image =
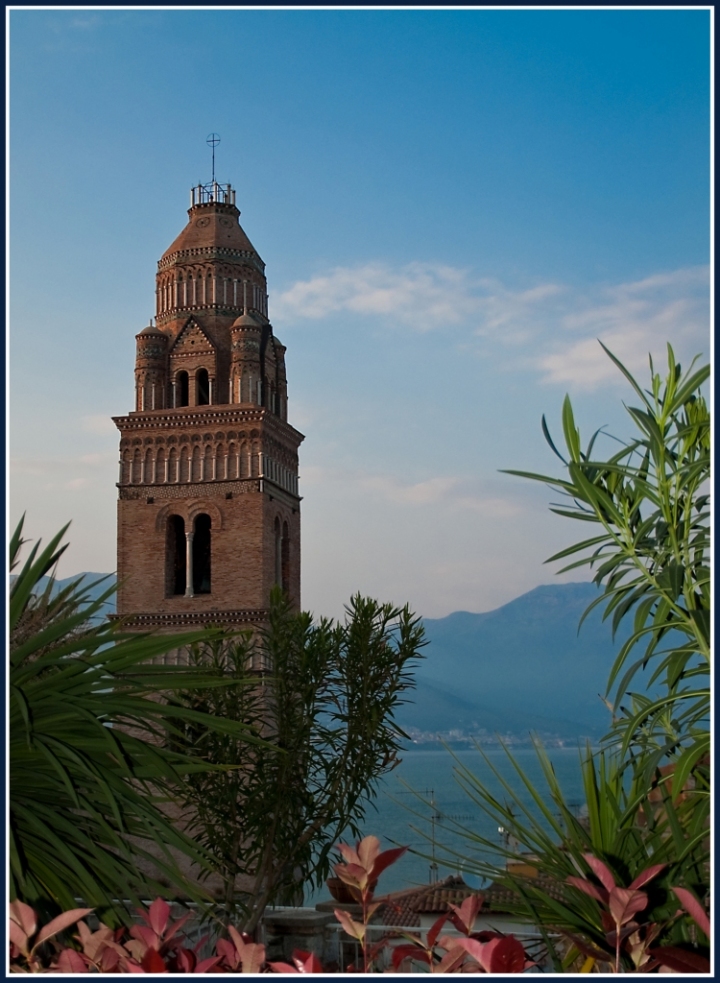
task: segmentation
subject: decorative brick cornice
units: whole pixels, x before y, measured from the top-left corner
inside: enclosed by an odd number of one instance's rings
[[[240,250],[227,247],[209,246],[180,250],[162,258],[158,263],[158,271],[161,272],[179,265],[183,266],[210,261],[226,261],[246,264],[252,266],[264,276],[265,265],[255,253],[245,250]]]
[[[228,404],[219,404],[202,407],[190,407],[133,412],[124,416],[111,417],[121,433],[155,429],[166,430],[226,426],[234,424],[239,425],[261,424],[268,429],[274,431],[298,445],[304,440],[304,435],[264,407],[244,407]]]
[[[253,625],[267,622],[268,616],[268,609],[239,609],[241,610],[156,613],[147,613],[143,612],[123,617],[122,622],[129,628],[179,628],[186,629],[194,627],[241,625]],[[119,620],[119,615],[112,615],[110,620]]]

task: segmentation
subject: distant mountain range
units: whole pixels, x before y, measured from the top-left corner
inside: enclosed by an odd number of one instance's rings
[[[567,740],[599,737],[608,729],[610,714],[602,699],[610,670],[625,633],[613,642],[609,625],[603,621],[597,608],[577,631],[582,614],[597,594],[596,586],[586,582],[540,586],[493,611],[479,614],[460,611],[441,619],[424,619],[428,642],[416,671],[417,688],[397,714],[398,723],[420,742],[433,739],[439,734],[451,739],[475,734],[491,740],[496,733],[518,739],[533,731],[543,736]],[[95,598],[116,580],[113,574],[90,592]],[[95,581],[107,575],[85,572],[86,581]],[[59,589],[78,577],[58,580]],[[105,614],[114,612],[114,604],[106,606]]]
[[[493,611],[480,614],[458,611],[444,618],[424,620],[428,643],[417,671],[417,691],[398,715],[399,722],[416,736],[438,732],[447,735],[452,731],[527,736],[529,731],[564,739],[600,737],[608,728],[611,714],[602,699],[611,667],[626,633],[612,641],[610,625],[602,622],[601,610],[595,609],[577,633],[581,615],[597,595],[597,588],[588,582],[540,586]]]

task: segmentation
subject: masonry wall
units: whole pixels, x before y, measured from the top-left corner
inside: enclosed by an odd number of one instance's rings
[[[129,489],[118,503],[118,613],[122,615],[149,612],[169,614],[192,614],[266,608],[276,572],[274,523],[276,518],[288,528],[289,552],[289,596],[295,605],[300,606],[300,521],[299,504],[269,482],[256,480],[214,483],[210,489],[207,484],[188,484],[181,487],[185,496],[168,500],[148,493],[146,489]],[[198,515],[204,513],[211,517],[211,592],[190,597],[172,594],[167,575],[168,521],[173,514],[182,517],[187,531]]]

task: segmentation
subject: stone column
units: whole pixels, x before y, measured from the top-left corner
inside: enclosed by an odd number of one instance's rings
[[[189,597],[193,597],[193,544],[194,532],[186,532],[186,583],[185,596]]]

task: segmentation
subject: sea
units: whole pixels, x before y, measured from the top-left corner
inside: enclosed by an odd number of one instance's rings
[[[497,821],[486,815],[457,782],[458,769],[468,769],[503,805],[510,799],[500,780],[493,772],[493,767],[537,816],[539,811],[517,774],[505,750],[497,747],[484,748],[482,753],[474,748],[449,749],[441,747],[405,750],[401,754],[401,763],[381,780],[377,796],[367,808],[362,835],[377,835],[384,850],[394,846],[408,846],[408,852],[383,873],[377,889],[378,894],[434,883],[452,874],[460,874],[471,887],[480,888],[487,884],[472,869],[472,858],[495,859],[501,864],[501,858],[472,840],[473,832],[500,846],[508,841]],[[579,748],[565,746],[546,749],[566,803],[577,815],[582,814],[584,801]],[[531,781],[546,803],[552,804],[535,748],[517,747],[511,750],[512,757]],[[306,894],[304,905],[310,906],[330,898],[325,886]]]

